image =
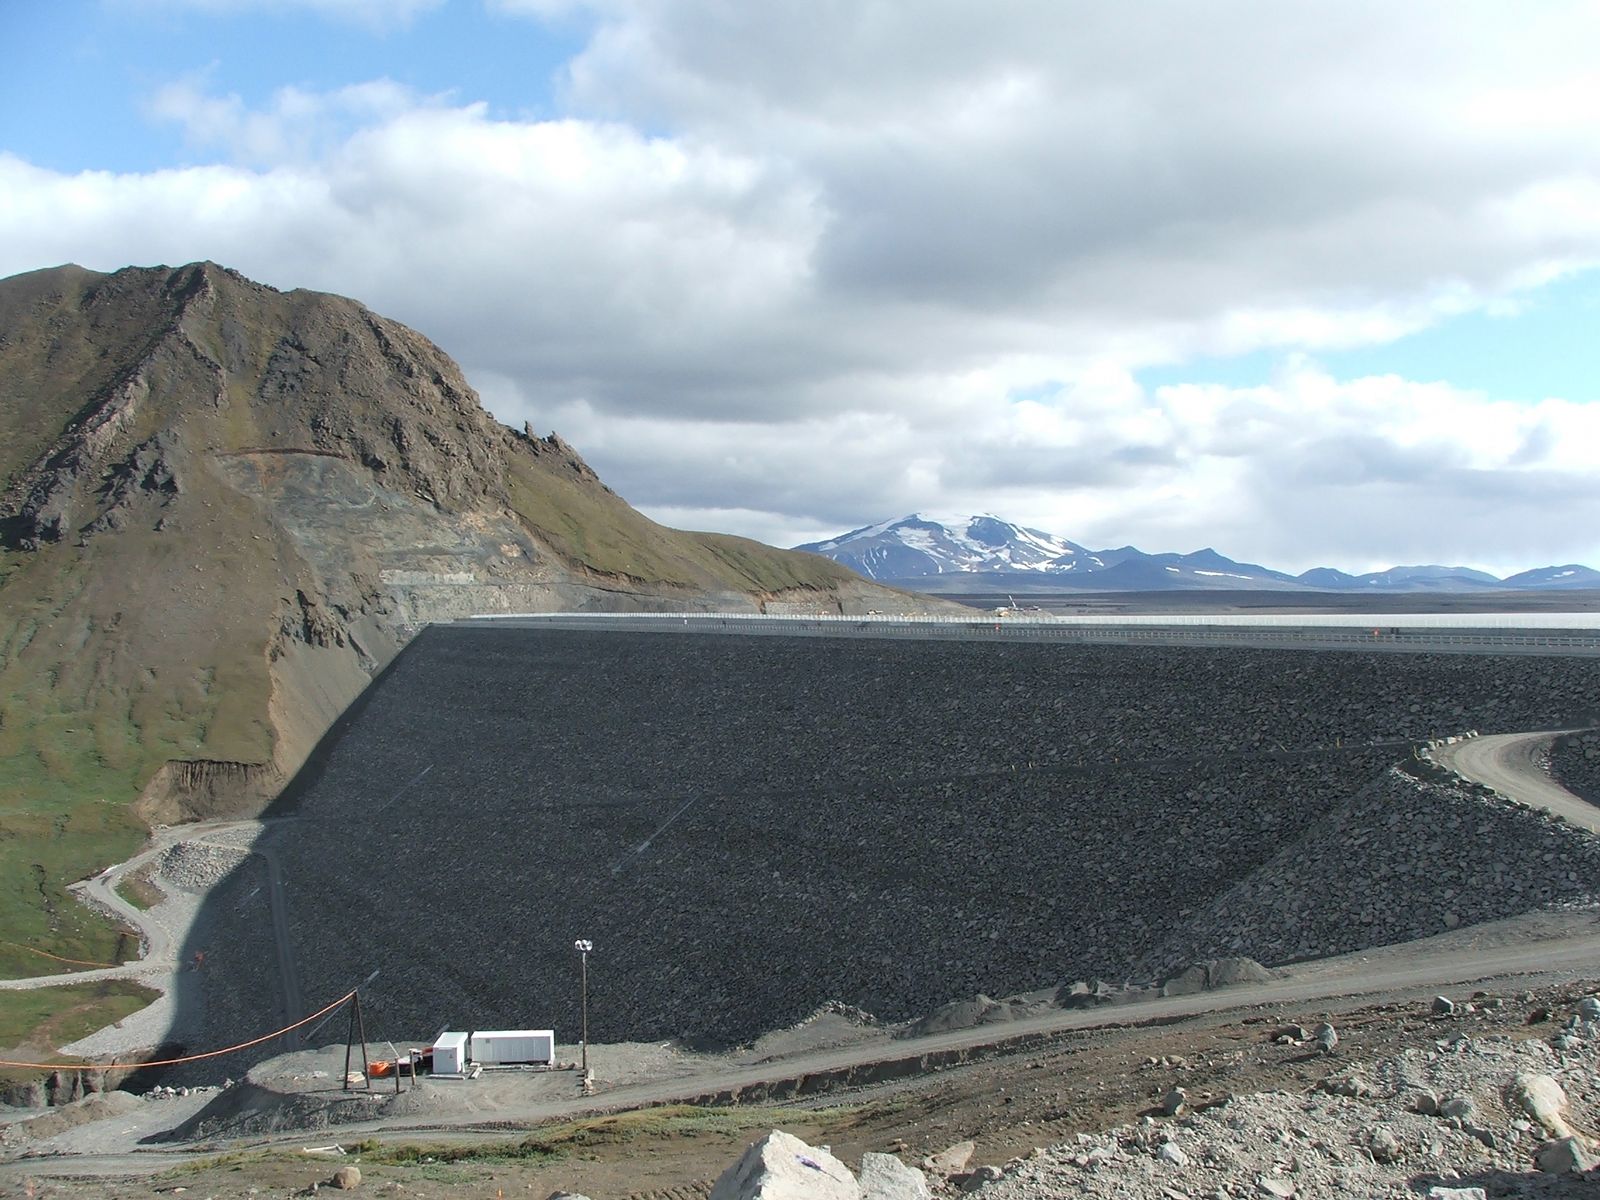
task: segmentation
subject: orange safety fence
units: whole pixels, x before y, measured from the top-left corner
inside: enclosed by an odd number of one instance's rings
[[[60,962],[97,968],[115,968],[127,964],[123,963],[105,963],[67,958],[36,948],[5,940],[2,944]],[[135,962],[140,960],[128,960]]]
[[[0,1067],[8,1067],[43,1070],[80,1071],[132,1068],[137,1069],[172,1066],[214,1058],[261,1044],[306,1025],[353,999],[357,994],[357,988],[352,990],[319,1010],[286,1027],[250,1040],[216,1050],[164,1060],[99,1063],[40,1063],[0,1060]]]

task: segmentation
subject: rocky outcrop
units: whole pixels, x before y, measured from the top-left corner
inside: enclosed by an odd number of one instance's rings
[[[806,602],[829,611],[916,605],[813,556],[773,550],[744,540],[657,527],[613,494],[565,441],[504,428],[483,409],[455,363],[423,336],[341,297],[266,288],[213,263],[98,273],[67,267],[0,281],[0,374],[7,388],[0,442],[0,543],[19,554],[7,563],[0,649],[6,756],[32,763],[73,795],[133,802],[153,821],[249,811],[268,799],[273,777],[288,778],[334,719],[423,624],[487,611],[738,608]],[[205,780],[169,761],[238,764],[242,770],[209,769]],[[73,765],[98,758],[113,764],[94,778]],[[49,712],[15,698],[47,692]],[[61,746],[67,736],[100,739],[90,747]]]
[[[281,788],[286,779],[273,764],[180,760],[172,760],[163,765],[145,786],[134,803],[134,812],[150,826],[244,816],[263,810]]]

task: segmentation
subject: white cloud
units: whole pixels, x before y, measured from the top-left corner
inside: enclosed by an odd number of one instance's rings
[[[1588,52],[1600,30],[1593,4],[1550,3],[1530,15],[1481,2],[1291,6],[1261,0],[1143,5],[1139,21],[1108,5],[1012,0],[978,8],[959,0],[907,6],[872,0],[611,2],[500,0],[492,7],[549,21],[579,13],[595,32],[565,73],[559,119],[498,120],[471,95],[422,96],[380,79],[320,93],[288,87],[254,110],[204,74],[153,94],[151,113],[182,126],[192,150],[224,163],[125,175],[52,173],[0,156],[0,272],[74,259],[95,267],[212,257],[281,287],[312,286],[352,295],[423,330],[466,364],[499,415],[562,430],[621,492],[652,512],[794,540],[928,506],[988,509],[1084,540],[1184,549],[1191,540],[1281,564],[1454,555],[1517,566],[1546,557],[1597,558],[1592,488],[1570,449],[1595,431],[1583,405],[1524,407],[1400,380],[1331,380],[1296,354],[1379,343],[1466,312],[1516,310],[1524,290],[1600,262],[1600,144]],[[1286,355],[1284,372],[1266,389],[1139,389],[1137,367],[1265,350]],[[342,6],[409,20],[419,4]]]

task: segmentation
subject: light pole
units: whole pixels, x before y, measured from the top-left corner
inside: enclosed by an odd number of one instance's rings
[[[588,1073],[587,1060],[587,955],[593,948],[593,943],[587,939],[577,939],[573,946],[580,956],[581,998],[582,1023],[581,1030],[581,1074],[585,1086],[587,1086]]]

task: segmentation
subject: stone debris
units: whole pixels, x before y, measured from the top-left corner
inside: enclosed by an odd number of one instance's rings
[[[1535,1160],[1539,1170],[1553,1174],[1584,1173],[1594,1170],[1600,1162],[1582,1143],[1577,1137],[1566,1137],[1548,1143],[1539,1150]]]
[[[190,841],[176,842],[162,854],[159,860],[159,873],[163,881],[175,887],[194,892],[208,892],[240,866],[249,855],[244,849],[213,845]]]
[[[863,1154],[857,1178],[865,1200],[930,1200],[931,1194],[923,1171],[906,1165],[896,1155],[868,1152]]]
[[[1353,1196],[1406,1200],[1476,1200],[1487,1195],[1568,1196],[1568,1192],[1540,1192],[1537,1180],[1597,1170],[1596,1150],[1579,1133],[1550,1140],[1554,1127],[1587,1129],[1600,1125],[1600,1025],[1580,1020],[1560,1034],[1572,1047],[1499,1033],[1447,1039],[1341,1072],[1314,1090],[1244,1095],[1152,1126],[1150,1120],[1042,1149],[1004,1165],[1000,1178],[978,1189],[980,1200],[1054,1200],[1065,1195],[1093,1200],[1245,1200],[1290,1200]]]
[[[991,1165],[981,1165],[972,1171],[964,1174],[951,1181],[959,1183],[960,1190],[964,1193],[973,1193],[978,1191],[988,1184],[1003,1177],[1003,1171],[999,1167]]]

